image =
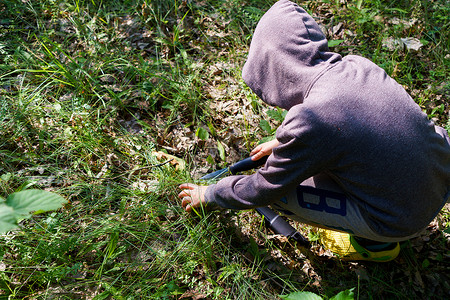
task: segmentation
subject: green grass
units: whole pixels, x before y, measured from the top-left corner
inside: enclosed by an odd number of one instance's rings
[[[391,264],[345,263],[318,256],[319,248],[315,245],[310,253],[272,235],[253,211],[202,213],[192,216],[183,212],[176,197],[178,184],[192,179],[193,173],[222,166],[247,156],[250,149],[269,133],[260,127],[260,119],[271,120],[272,113],[247,89],[240,76],[253,30],[262,15],[274,1],[254,0],[241,1],[55,0],[33,1],[4,0],[0,4],[0,175],[11,174],[0,181],[1,196],[29,188],[38,188],[58,192],[70,201],[59,211],[38,215],[22,222],[20,229],[0,236],[0,298],[115,299],[275,299],[280,295],[303,290],[329,297],[353,287],[356,297],[374,299],[385,298],[444,297],[450,290],[448,283],[448,234],[443,232],[450,222],[448,209],[443,210],[426,236],[404,244],[400,258]],[[307,1],[300,3],[317,17],[331,40],[343,40],[334,50],[346,54],[359,54],[372,59],[403,85],[427,114],[442,126],[448,125],[449,99],[449,16],[445,1],[371,1],[342,2],[338,1]],[[382,42],[388,38],[416,37],[425,44],[419,52],[386,49]],[[165,152],[186,160],[186,169],[180,170],[166,157],[158,158],[153,151]],[[209,132],[208,137],[195,135],[199,127]],[[329,30],[340,23],[344,29],[334,34]],[[416,18],[412,26],[402,24]],[[391,22],[395,17],[405,22]],[[270,121],[271,129],[279,123]],[[306,235],[310,227],[301,229]]]

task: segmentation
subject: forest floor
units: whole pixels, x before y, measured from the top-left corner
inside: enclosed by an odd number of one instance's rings
[[[191,215],[182,211],[177,195],[180,182],[196,182],[200,176],[245,158],[259,142],[270,139],[283,118],[284,112],[264,105],[243,82],[241,75],[253,31],[259,19],[274,2],[269,0],[202,0],[180,1],[118,0],[90,1],[46,0],[3,0],[0,4],[0,187],[3,197],[16,191],[35,188],[56,192],[69,200],[59,211],[37,215],[20,223],[20,229],[0,235],[0,299],[274,299],[299,291],[310,291],[326,299],[351,288],[358,299],[450,299],[450,208],[448,204],[420,236],[402,243],[400,256],[390,263],[343,262],[321,248],[314,227],[292,224],[313,242],[308,250],[272,232],[255,211],[201,212]],[[356,54],[369,58],[405,87],[429,118],[449,131],[450,60],[449,45],[450,7],[447,0],[378,1],[321,1],[297,1],[314,16],[328,38],[330,49],[343,55]]]

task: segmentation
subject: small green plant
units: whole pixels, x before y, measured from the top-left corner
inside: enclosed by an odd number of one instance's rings
[[[428,115],[429,118],[432,118],[443,114],[444,112],[445,107],[444,104],[440,104],[442,105],[437,106],[431,110],[431,111]]]
[[[197,138],[203,141],[204,141],[208,140],[209,136],[209,132],[204,128],[202,127],[198,127],[195,134]]]
[[[287,295],[283,295],[279,296],[283,299],[290,300],[321,300],[325,299],[315,293],[302,291],[301,292],[297,292],[291,293]],[[354,291],[353,293],[354,288],[353,288],[343,291],[342,291],[330,298],[326,298],[326,299],[333,300],[353,300],[354,298]]]
[[[328,47],[335,47],[339,45],[343,42],[345,41],[341,39],[339,40],[329,40],[328,43]]]
[[[46,191],[33,189],[12,193],[5,199],[0,196],[0,234],[11,230],[17,228],[20,221],[31,217],[33,212],[36,214],[57,209],[67,202],[64,198],[54,193]]]
[[[272,127],[269,122],[268,120],[262,119],[259,124],[261,129],[263,129],[269,136],[261,140],[263,141],[260,142],[264,142],[273,139],[273,136],[277,128],[278,127]],[[271,109],[266,112],[269,117],[273,120],[278,123],[281,123],[284,119],[288,111],[278,108],[275,109]]]

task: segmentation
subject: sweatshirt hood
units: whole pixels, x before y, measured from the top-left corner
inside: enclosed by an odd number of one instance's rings
[[[259,22],[255,30],[250,47],[248,58],[244,66],[242,76],[247,85],[265,102],[270,105],[288,109],[295,105],[302,103],[315,79],[332,64],[342,59],[340,55],[329,51],[327,39],[321,31],[318,25],[308,13],[296,4],[286,0],[281,0],[274,4],[264,15]]]

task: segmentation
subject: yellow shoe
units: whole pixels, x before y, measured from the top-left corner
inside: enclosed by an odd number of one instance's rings
[[[353,236],[347,233],[323,229],[320,229],[319,234],[319,241],[325,249],[328,249],[335,254],[342,260],[348,261],[355,260],[360,260],[380,262],[387,262],[396,258],[400,251],[400,247],[399,243],[393,243],[393,246],[387,250],[374,251],[370,251],[357,243]]]

